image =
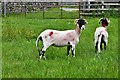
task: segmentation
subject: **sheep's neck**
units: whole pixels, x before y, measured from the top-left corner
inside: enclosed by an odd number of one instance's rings
[[[78,36],[80,36],[80,32],[81,32],[80,28],[76,25],[76,26],[75,30]]]
[[[106,27],[106,24],[102,24],[103,27]]]

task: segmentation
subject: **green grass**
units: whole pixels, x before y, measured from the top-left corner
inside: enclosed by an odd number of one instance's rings
[[[54,19],[55,18],[60,19],[60,18],[64,19],[77,18],[79,17],[78,11],[66,11],[62,10],[62,14],[61,11],[60,7],[58,8],[51,8],[46,11],[45,12],[45,18],[49,18]]]
[[[0,79],[2,79],[2,17],[0,15]]]
[[[15,13],[7,14],[7,16],[12,16],[10,15],[14,16],[18,16],[18,14],[20,18],[20,15],[22,17],[26,17],[28,19],[35,19],[33,18],[38,19],[44,19],[42,18],[47,19],[62,19],[60,18],[65,19],[71,19],[72,17],[72,19],[80,17],[79,16],[78,11],[66,11],[62,10],[62,14],[61,11],[60,7],[56,8],[49,8],[46,10],[44,10],[44,14],[43,15],[43,11],[31,12],[26,13],[26,16],[25,13],[20,14],[21,13]]]
[[[86,28],[82,33],[80,38],[80,42],[77,44],[76,49],[76,57],[74,58],[70,55],[67,59],[66,52],[66,47],[59,47],[61,48],[50,46],[47,50],[45,54],[47,58],[47,60],[41,60],[40,63],[36,57],[37,55],[38,57],[38,53],[35,46],[36,37],[40,34],[39,33],[46,29],[50,28],[51,29],[63,30],[74,29],[75,27],[74,23],[74,19],[34,19],[26,18],[22,15],[16,15],[12,16],[11,14],[11,16],[3,18],[2,21],[2,72],[2,77],[5,78],[118,78],[118,27],[118,18],[110,18],[111,22],[107,29],[109,34],[109,40],[107,48],[107,50],[102,52],[97,58],[94,51],[94,32],[96,28],[100,26],[98,23],[99,18],[87,18],[85,19],[89,22],[86,26]],[[42,43],[40,43],[40,47],[42,47]],[[29,16],[33,16],[30,13]]]

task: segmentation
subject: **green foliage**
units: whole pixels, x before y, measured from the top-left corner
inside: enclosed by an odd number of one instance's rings
[[[111,10],[105,11],[102,13],[102,17],[106,17],[111,18],[109,17],[118,18],[119,14],[119,11],[113,9]]]
[[[118,18],[110,18],[111,22],[107,29],[109,34],[109,39],[107,49],[106,51],[103,50],[101,54],[97,55],[99,56],[97,57],[94,51],[94,32],[96,28],[100,26],[98,23],[99,18],[85,18],[88,22],[87,26],[86,24],[86,28],[81,34],[80,41],[76,47],[76,56],[75,58],[71,57],[71,53],[69,57],[66,56],[66,47],[54,47],[52,46],[48,48],[45,54],[47,58],[47,60],[41,60],[40,63],[36,57],[38,57],[38,53],[35,46],[36,37],[40,34],[39,33],[46,29],[52,29],[63,30],[74,29],[75,27],[74,23],[74,19],[38,19],[25,18],[24,15],[16,15],[12,16],[6,17],[2,19],[3,24],[2,25],[2,60],[2,77],[5,78],[118,78],[118,49],[117,51],[118,43]],[[42,43],[41,41],[39,46],[40,48],[42,47]],[[29,14],[30,18],[31,17],[33,15]]]
[[[27,28],[19,28],[21,29],[8,27],[7,28],[3,28],[2,34],[3,34],[2,40],[3,39],[5,41],[10,41],[18,39],[24,38],[28,40],[35,38],[34,33],[35,32]]]

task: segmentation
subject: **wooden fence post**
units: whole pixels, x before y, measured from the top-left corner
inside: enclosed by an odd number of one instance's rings
[[[79,3],[79,19],[80,17],[80,1]]]
[[[61,6],[61,20],[62,18],[62,4]]]
[[[1,8],[0,6],[0,18],[2,14],[2,1],[0,4]]]
[[[103,0],[101,1],[102,5],[102,9],[104,9],[104,1]],[[102,12],[103,14],[103,11]]]
[[[44,1],[43,4],[43,20],[45,18],[44,15]]]
[[[27,3],[26,1],[24,5],[25,7],[25,16],[26,18],[27,10],[27,5],[26,7]]]
[[[3,1],[4,9],[4,18],[6,15],[6,0]]]
[[[90,9],[90,0],[88,0],[88,9]]]

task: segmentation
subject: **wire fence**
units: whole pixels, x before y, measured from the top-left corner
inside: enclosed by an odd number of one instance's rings
[[[6,5],[6,16],[8,16],[12,14],[17,15],[21,14],[25,15],[26,18],[41,18],[45,19],[50,18],[50,19],[59,18],[63,19],[66,18],[78,18],[80,16],[79,13],[80,12],[79,8],[79,4],[77,1],[76,3],[70,2],[65,3],[64,1],[64,3],[60,2],[59,3],[57,2],[7,2]],[[2,5],[2,8],[3,14],[5,13],[4,10],[4,5]],[[3,2],[2,4],[4,4]]]

